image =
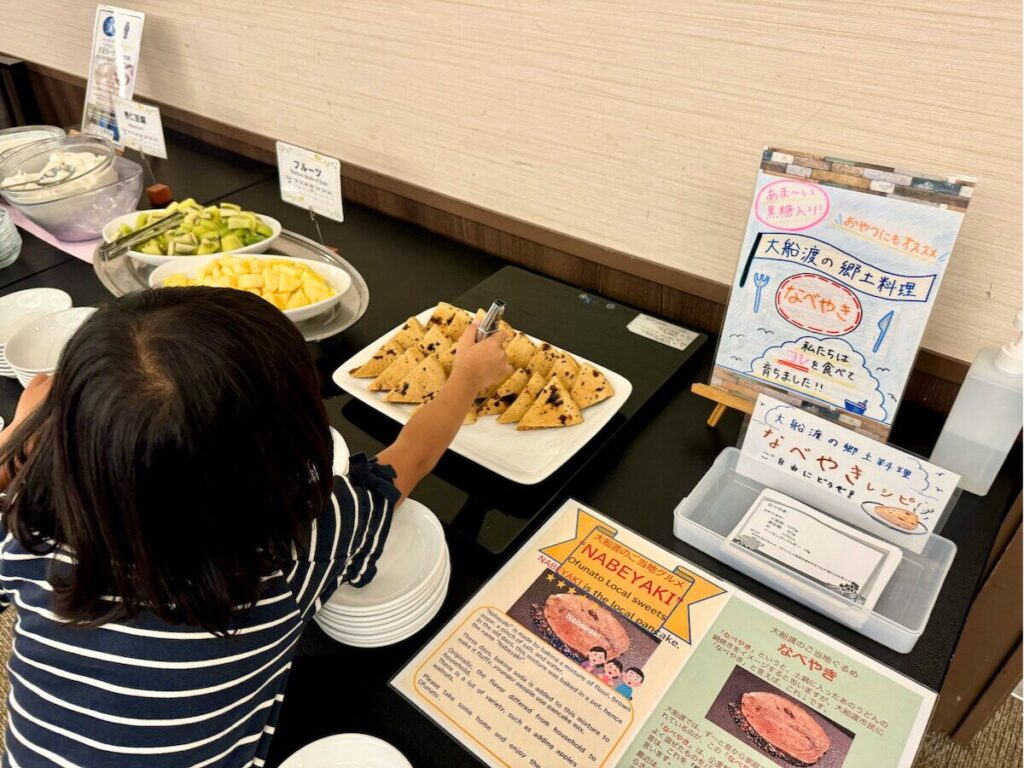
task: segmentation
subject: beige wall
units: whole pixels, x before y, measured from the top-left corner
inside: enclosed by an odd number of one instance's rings
[[[766,143],[930,171],[972,173],[980,181],[925,340],[926,348],[969,360],[980,345],[1006,338],[1021,297],[1021,0],[784,0],[651,0],[640,2],[505,0],[318,0],[125,0],[127,6],[148,12],[137,94],[278,138],[317,148],[360,166],[536,224],[724,283],[732,277],[761,146]],[[0,5],[0,50],[84,76],[96,0],[4,0]]]

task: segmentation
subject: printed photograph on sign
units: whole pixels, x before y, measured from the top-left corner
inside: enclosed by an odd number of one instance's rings
[[[611,607],[596,600],[559,574],[549,570],[540,576],[507,612],[510,617],[599,679],[618,694],[630,700],[645,681],[643,666],[657,648],[659,640],[638,625],[628,620]]]
[[[761,390],[787,396],[792,402],[817,405],[821,413],[882,440],[887,436],[907,382],[929,316],[973,191],[974,179],[935,176],[876,165],[765,148],[710,384],[753,400]]]
[[[806,704],[798,701],[766,680],[736,665],[704,718],[737,740],[757,750],[782,768],[797,766],[814,766],[818,768],[842,768],[854,740],[854,734]]]

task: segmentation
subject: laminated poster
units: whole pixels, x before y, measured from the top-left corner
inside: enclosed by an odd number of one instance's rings
[[[135,86],[145,14],[108,5],[98,5],[95,18],[90,64],[81,128],[81,132],[107,137],[120,146],[122,142],[115,114],[114,98],[131,99]]]
[[[798,404],[810,402],[855,429],[882,439],[887,437],[974,188],[974,178],[958,176],[949,177],[765,147],[710,384],[753,400],[761,390]]]
[[[822,633],[718,580],[598,513],[570,499],[398,674],[391,684],[475,756],[489,766],[693,766],[699,768],[789,768],[794,765],[834,768],[910,768],[931,712],[936,694]]]

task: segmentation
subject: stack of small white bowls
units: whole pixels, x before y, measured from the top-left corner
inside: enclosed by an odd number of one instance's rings
[[[72,299],[66,292],[50,288],[36,288],[11,293],[0,297],[0,376],[11,378],[18,377],[16,372],[6,359],[6,348],[9,341],[19,329],[30,321],[54,312],[66,310],[72,307]]]
[[[449,553],[441,524],[430,510],[412,499],[407,499],[394,513],[389,536],[377,565],[377,574],[367,586],[360,588],[344,585],[336,591],[315,616],[315,620],[328,636],[346,645],[370,648],[394,644],[410,637],[425,627],[441,608],[447,593],[451,569]]]
[[[21,324],[9,339],[4,349],[4,357],[22,386],[26,386],[37,374],[54,374],[63,348],[86,319],[96,310],[92,307],[78,307],[65,309],[31,318]]]
[[[413,768],[401,752],[385,741],[365,734],[350,733],[330,736],[309,744],[291,756],[281,764],[281,768]]]

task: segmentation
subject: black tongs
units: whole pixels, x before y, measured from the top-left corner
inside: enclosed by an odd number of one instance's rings
[[[495,300],[487,312],[477,329],[476,334],[476,340],[478,343],[484,340],[499,330],[506,305],[504,301],[500,300]]]
[[[152,223],[143,228],[100,246],[99,253],[104,260],[109,260],[125,254],[134,247],[177,227],[185,216],[185,212],[177,211]]]

